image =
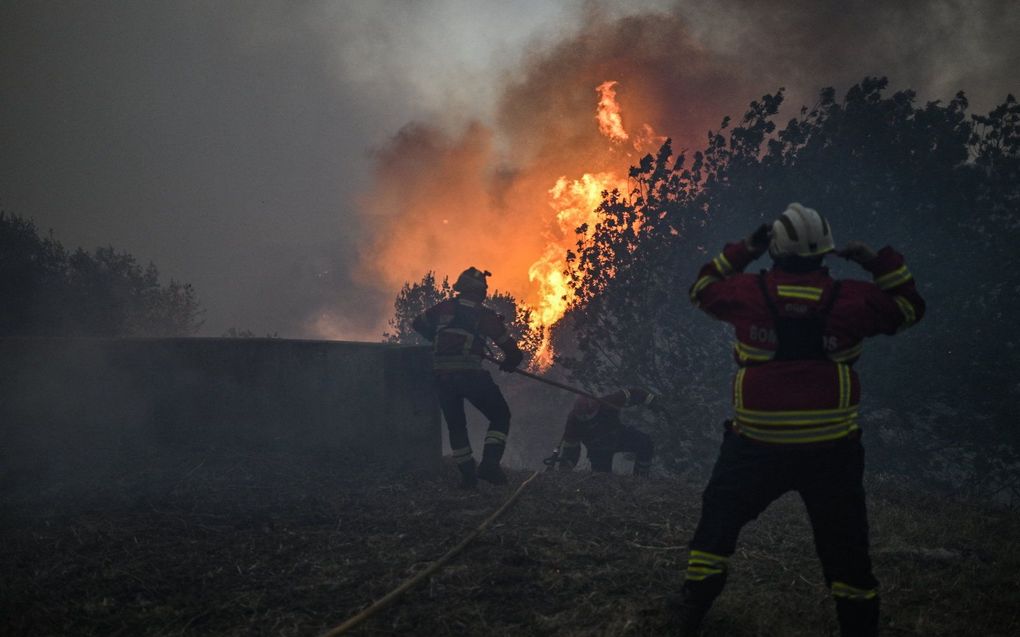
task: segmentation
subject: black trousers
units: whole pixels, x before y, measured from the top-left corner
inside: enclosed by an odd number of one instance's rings
[[[450,446],[458,462],[466,462],[472,459],[464,403],[466,399],[489,420],[483,458],[497,461],[502,457],[510,424],[511,412],[499,388],[494,382],[490,373],[484,370],[464,370],[466,371],[437,372],[435,377],[440,406],[447,424]]]
[[[864,451],[859,439],[848,439],[809,448],[768,446],[749,441],[727,430],[709,482],[704,492],[702,514],[691,544],[691,556],[685,588],[708,605],[723,588],[726,572],[726,559],[733,554],[740,530],[767,508],[769,504],[788,491],[798,491],[806,507],[813,530],[815,544],[825,579],[837,600],[877,601],[877,582],[873,575],[869,552],[868,525],[863,485]]]
[[[635,452],[635,467],[646,466],[650,464],[653,456],[654,447],[651,437],[647,434],[629,426],[623,426],[613,431],[610,436],[593,441],[586,445],[588,457],[591,463],[592,472],[611,472],[613,457],[616,453],[627,452]]]

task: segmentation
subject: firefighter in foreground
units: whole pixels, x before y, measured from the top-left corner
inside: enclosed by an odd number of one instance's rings
[[[634,475],[643,476],[648,474],[653,456],[653,442],[649,436],[633,427],[623,425],[620,419],[620,412],[622,408],[640,405],[650,405],[655,396],[642,388],[631,388],[618,391],[597,399],[583,396],[576,400],[568,417],[563,438],[556,455],[560,470],[571,471],[576,465],[580,456],[580,444],[584,444],[594,472],[611,472],[613,457],[617,452],[635,452]]]
[[[702,268],[690,291],[692,302],[713,317],[735,326],[734,353],[738,366],[732,386],[735,415],[726,425],[722,446],[704,495],[701,517],[692,540],[682,598],[677,608],[682,635],[694,634],[711,604],[723,589],[740,529],[786,491],[797,491],[806,505],[825,579],[835,601],[842,636],[877,635],[879,618],[879,592],[870,561],[865,495],[862,483],[864,460],[857,419],[861,388],[853,366],[862,353],[862,339],[879,334],[894,334],[919,322],[926,308],[902,256],[889,246],[876,253],[862,243],[852,242],[836,253],[828,222],[814,210],[793,202],[770,227],[765,224],[745,240],[726,245],[722,252]],[[832,252],[861,265],[874,281],[832,280],[822,262]],[[757,275],[741,272],[768,249],[774,267]]]
[[[482,370],[481,363],[486,346],[485,339],[491,339],[505,354],[499,369],[512,372],[524,358],[522,353],[510,335],[501,317],[482,303],[488,290],[486,278],[492,273],[470,267],[459,276],[453,287],[458,294],[431,307],[413,321],[412,328],[434,344],[434,370],[440,406],[447,424],[451,450],[461,475],[461,487],[474,488],[477,477],[495,484],[504,484],[508,481],[499,464],[505,449],[511,414],[503,395],[488,371]],[[471,402],[489,421],[481,463],[476,466],[466,426],[465,399]]]

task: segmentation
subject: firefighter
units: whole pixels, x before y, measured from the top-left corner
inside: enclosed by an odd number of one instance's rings
[[[926,308],[902,256],[889,246],[876,253],[861,242],[851,242],[837,252],[828,222],[815,210],[792,202],[773,224],[761,226],[747,239],[726,245],[722,252],[702,268],[690,291],[691,301],[711,316],[734,325],[737,369],[732,385],[734,416],[726,422],[720,452],[703,496],[701,517],[691,542],[686,576],[677,610],[682,635],[694,634],[714,599],[722,592],[740,529],[786,491],[797,491],[806,506],[825,580],[835,601],[842,636],[877,635],[880,597],[870,561],[865,495],[862,483],[864,459],[857,420],[861,391],[854,365],[861,355],[863,339],[880,334],[892,335],[919,322]],[[834,280],[823,265],[824,256],[832,253],[854,262],[872,275],[874,281]],[[759,274],[744,274],[743,270],[768,249],[774,267]]]
[[[620,410],[627,407],[652,404],[654,394],[639,388],[632,388],[617,391],[599,398],[581,397],[576,400],[568,416],[562,441],[557,452],[560,470],[571,471],[576,465],[580,456],[580,445],[584,443],[593,472],[611,472],[613,457],[617,452],[635,452],[634,475],[643,476],[648,475],[653,455],[653,442],[649,435],[632,427],[623,425],[620,419]]]
[[[482,303],[488,290],[486,278],[492,273],[470,267],[459,276],[453,287],[456,295],[432,307],[413,320],[412,327],[426,339],[433,342],[433,365],[440,406],[447,424],[450,446],[461,475],[461,487],[474,488],[477,477],[494,484],[505,484],[507,479],[499,464],[504,452],[510,424],[511,412],[500,390],[489,373],[481,368],[486,338],[490,339],[505,353],[499,369],[510,373],[522,362],[523,354],[511,337],[501,317]],[[465,399],[475,406],[489,421],[481,462],[476,466],[466,426]]]

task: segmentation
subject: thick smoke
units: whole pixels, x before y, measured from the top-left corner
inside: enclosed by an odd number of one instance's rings
[[[613,17],[589,4],[578,31],[562,40],[533,48],[518,70],[504,77],[492,121],[466,123],[454,134],[425,123],[410,123],[376,154],[375,178],[362,203],[361,212],[376,233],[362,256],[362,277],[395,292],[402,282],[419,279],[427,270],[452,276],[469,265],[492,269],[496,286],[534,303],[535,286],[527,280],[527,269],[553,239],[561,238],[548,192],[559,177],[578,179],[585,173],[610,172],[620,176],[663,136],[673,137],[676,150],[696,150],[726,114],[738,118],[750,101],[784,86],[787,96],[786,117],[793,117],[800,106],[813,104],[821,87],[833,85],[841,92],[867,75],[889,75],[895,88],[915,88],[922,99],[946,99],[965,88],[977,107],[990,107],[1005,96],[1004,84],[1020,47],[1009,36],[1016,33],[1017,19],[1004,3],[907,2],[885,7],[872,3],[804,1],[789,3],[732,2],[707,10],[699,3],[680,2],[670,11]],[[613,79],[629,140],[618,144],[601,135],[595,122],[596,86]]]
[[[454,275],[469,264],[493,270],[495,285],[533,303],[534,285],[527,280],[528,267],[541,256],[550,241],[563,241],[563,232],[557,227],[550,192],[559,178],[580,179],[584,173],[610,172],[620,176],[659,140],[652,131],[674,129],[681,145],[695,145],[694,132],[706,129],[721,108],[725,97],[737,91],[737,81],[699,55],[684,24],[677,16],[650,15],[609,22],[591,14],[589,26],[577,36],[525,60],[525,73],[505,81],[493,123],[472,122],[453,135],[423,124],[408,124],[376,157],[377,169],[373,186],[362,202],[365,218],[378,229],[376,239],[364,253],[365,274],[394,289],[432,269],[441,275]],[[595,119],[597,86],[607,80],[618,80],[617,96],[631,140],[614,142],[601,135]],[[678,64],[672,54],[692,59],[689,64]]]

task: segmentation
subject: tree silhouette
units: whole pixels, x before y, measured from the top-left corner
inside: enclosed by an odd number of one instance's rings
[[[5,301],[0,307],[0,336],[177,336],[194,334],[201,325],[201,310],[193,286],[173,280],[161,286],[157,268],[151,263],[143,269],[129,253],[115,251],[112,247],[99,248],[92,254],[79,248],[70,254],[51,236],[41,237],[32,221],[0,212],[0,297]]]
[[[659,422],[657,436],[665,458],[678,468],[712,458],[718,430],[705,425],[728,414],[728,332],[700,316],[689,304],[686,292],[699,266],[726,242],[736,240],[775,216],[793,200],[819,209],[831,222],[838,242],[859,238],[877,246],[889,243],[903,250],[929,302],[930,315],[920,327],[895,339],[871,339],[862,360],[869,449],[884,469],[990,494],[1008,488],[1020,495],[1020,436],[1012,423],[1020,395],[1015,379],[1016,340],[1007,325],[1018,309],[1020,279],[1011,264],[1020,240],[1019,107],[1012,96],[986,116],[967,116],[968,101],[962,92],[946,103],[932,102],[919,106],[912,90],[885,95],[885,78],[866,78],[838,101],[832,88],[823,90],[816,105],[804,108],[780,130],[774,122],[784,99],[782,90],[752,103],[736,127],[726,117],[718,131],[709,131],[704,151],[675,157],[669,141],[630,170],[630,192],[605,192],[598,223],[568,256],[575,296],[568,322],[576,345],[558,361],[589,387],[641,384],[661,392],[671,417]],[[836,276],[868,277],[835,259]]]

